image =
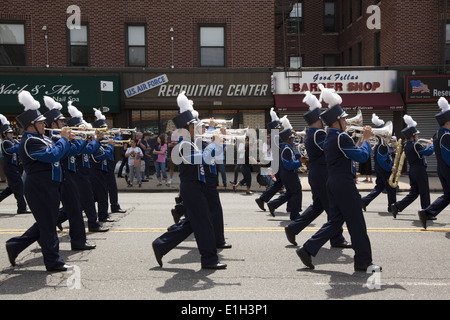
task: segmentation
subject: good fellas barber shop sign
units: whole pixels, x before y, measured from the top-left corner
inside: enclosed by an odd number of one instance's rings
[[[276,94],[303,94],[307,91],[314,93],[320,93],[319,84],[323,84],[326,88],[335,89],[337,93],[384,93],[396,91],[397,71],[381,71],[374,70],[370,71],[323,71],[317,72],[311,71],[301,72],[301,76],[296,76],[297,72],[278,72],[274,73]]]

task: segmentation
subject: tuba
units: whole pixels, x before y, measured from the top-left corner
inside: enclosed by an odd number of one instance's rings
[[[388,181],[389,185],[393,188],[396,188],[398,185],[400,176],[401,176],[403,166],[405,158],[405,153],[402,146],[402,139],[399,139],[396,144],[395,157],[393,167],[397,170],[393,170],[390,176]]]

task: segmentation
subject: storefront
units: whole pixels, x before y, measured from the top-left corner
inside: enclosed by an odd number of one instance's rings
[[[62,112],[67,118],[71,118],[67,110],[69,100],[82,112],[86,121],[91,122],[95,120],[93,108],[101,109],[107,118],[107,123],[112,127],[112,115],[121,113],[120,98],[120,80],[119,76],[111,75],[92,75],[66,74],[62,75],[48,74],[31,74],[27,73],[21,74],[16,73],[12,74],[6,74],[4,73],[0,75],[0,113],[6,116],[12,125],[16,126],[15,119],[17,115],[23,112],[24,108],[18,101],[18,93],[23,90],[28,90],[41,105],[39,110],[42,114],[48,111],[43,100],[43,96],[49,96],[61,103],[63,107]]]
[[[274,72],[273,77],[275,91],[274,95],[276,109],[280,116],[286,115],[296,131],[302,130],[307,126],[302,116],[310,107],[302,102],[306,91],[320,96],[319,82],[328,88],[334,89],[343,99],[342,106],[351,117],[355,116],[359,108],[362,112],[364,125],[371,125],[372,114],[375,113],[386,122],[393,121],[395,130],[395,122],[396,114],[401,113],[406,109],[402,96],[397,90],[397,71],[361,70],[356,71],[352,70],[348,71],[342,70],[338,71],[304,71],[300,73],[296,72]],[[327,104],[323,103],[324,109]]]
[[[440,112],[437,102],[440,97],[443,97],[450,101],[450,75],[426,75],[416,76],[406,76],[405,90],[406,92],[406,113],[412,117],[417,123],[417,127],[420,132],[420,138],[429,139],[433,137],[439,127],[434,116]],[[437,168],[437,162],[434,155],[427,158],[428,168],[428,172],[436,172]]]
[[[202,70],[196,69],[183,71],[176,70],[163,70],[159,72],[123,73],[122,77],[123,97],[124,110],[127,114],[129,127],[136,127],[139,131],[157,134],[170,131],[174,128],[171,119],[178,114],[177,97],[180,92],[185,91],[188,98],[193,100],[195,110],[199,112],[200,119],[208,119],[212,116],[216,119],[233,119],[233,128],[264,128],[267,120],[268,112],[273,105],[273,97],[270,85],[270,79],[271,73],[266,69],[222,70],[214,70],[208,69]]]

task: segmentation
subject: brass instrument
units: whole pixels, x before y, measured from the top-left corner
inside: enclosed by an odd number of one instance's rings
[[[396,144],[396,146],[395,157],[393,167],[397,170],[393,170],[390,176],[388,181],[389,185],[393,188],[396,188],[398,185],[400,176],[401,176],[403,164],[404,164],[405,156],[406,158],[405,153],[402,147],[402,139],[399,139]]]
[[[114,134],[122,133],[124,134],[131,135],[137,131],[137,128],[111,128],[106,131],[107,133]]]
[[[432,139],[427,139],[421,138],[416,141],[421,144],[425,147],[426,147],[432,143]]]
[[[112,140],[113,142],[113,146],[116,147],[123,147],[125,143],[129,144],[131,143],[131,139],[127,139],[129,140]],[[103,140],[100,142],[102,146],[105,146],[109,144],[109,140]]]
[[[358,109],[357,114],[355,117],[350,118],[346,120],[347,122],[347,126],[352,126],[361,127],[363,124],[363,118],[362,113],[360,109]]]
[[[387,145],[390,141],[392,137],[393,125],[391,121],[388,121],[384,127],[380,128],[372,128],[373,136],[381,138],[384,142]],[[347,127],[347,132],[353,132],[353,137],[360,137],[363,135],[359,132],[363,131],[363,127],[361,126],[351,126]],[[371,145],[376,145],[376,143],[378,143],[377,139],[371,139],[370,141]]]
[[[233,124],[233,119],[229,120],[221,119],[216,119],[213,118],[209,119],[205,119],[199,120],[205,125],[210,125],[208,124],[212,121],[218,124],[220,127],[224,127],[231,128]]]

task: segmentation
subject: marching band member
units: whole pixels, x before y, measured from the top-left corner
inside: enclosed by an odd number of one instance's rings
[[[329,215],[329,202],[326,185],[328,175],[323,147],[327,134],[323,128],[323,124],[320,115],[321,104],[315,96],[308,91],[305,95],[304,102],[310,105],[310,110],[303,115],[309,127],[305,139],[305,146],[308,156],[310,165],[308,175],[308,179],[311,189],[313,203],[294,221],[284,228],[288,241],[294,245],[298,245],[294,238],[298,234],[313,221],[324,211]],[[331,247],[351,248],[351,244],[346,241],[342,234],[343,230],[341,227],[339,232],[330,239]]]
[[[275,195],[279,191],[283,188],[283,184],[280,177],[279,170],[274,174],[276,181],[267,189],[261,194],[259,198],[255,199],[255,201],[261,210],[266,211],[265,206],[264,208],[264,203],[268,203]],[[271,108],[270,113],[272,121],[267,124],[267,129],[268,141],[273,142],[271,141],[276,141],[275,132],[277,132],[281,129],[281,125],[278,117],[273,108]],[[271,211],[271,215],[274,217],[275,216],[274,211]],[[273,134],[275,139],[271,139]],[[270,146],[271,150],[275,149]]]
[[[374,189],[369,194],[362,198],[362,207],[365,212],[367,206],[382,192],[386,190],[388,201],[388,212],[391,212],[391,205],[396,202],[396,188],[392,188],[389,184],[389,179],[393,166],[393,161],[389,146],[384,143],[383,139],[378,136],[378,144],[374,148],[373,155],[374,163],[374,167],[376,175],[376,180]],[[385,122],[379,118],[376,114],[372,114],[372,122],[377,128],[381,128],[384,126]]]
[[[298,218],[301,209],[302,191],[301,183],[298,174],[298,170],[302,165],[300,159],[300,153],[294,152],[293,148],[294,144],[294,134],[290,128],[286,128],[279,133],[280,145],[280,158],[279,170],[281,179],[286,189],[286,191],[276,199],[272,200],[268,203],[268,207],[271,213],[282,204],[287,202],[290,210],[290,220],[294,220]]]
[[[407,127],[401,131],[407,141],[404,147],[405,155],[409,165],[409,171],[410,189],[408,194],[401,200],[391,205],[392,213],[395,218],[399,212],[403,211],[408,206],[420,195],[421,208],[424,209],[430,204],[430,197],[428,175],[426,170],[427,164],[425,156],[431,156],[434,151],[434,146],[431,144],[425,148],[417,141],[419,132],[416,128],[417,124],[410,115],[405,115],[404,120],[407,125]]]
[[[18,96],[20,103],[25,106],[25,111],[16,118],[25,131],[21,139],[19,152],[27,177],[24,183],[24,191],[25,197],[36,221],[23,235],[9,239],[6,244],[9,261],[14,267],[16,257],[31,244],[37,240],[41,247],[45,266],[48,271],[65,271],[71,269],[71,266],[66,265],[59,253],[59,241],[56,229],[56,223],[60,202],[60,190],[62,179],[62,171],[59,161],[69,152],[70,146],[69,140],[70,134],[70,128],[61,128],[61,138],[53,145],[51,140],[44,136],[45,118],[38,110],[40,105],[31,95],[28,91],[21,91]]]
[[[68,219],[70,227],[69,231],[71,246],[72,250],[87,250],[94,249],[95,245],[88,244],[86,241],[86,235],[80,199],[77,186],[75,180],[75,165],[73,156],[77,154],[86,146],[86,140],[70,140],[70,150],[60,161],[63,172],[63,182],[61,186],[61,198],[62,208],[60,208],[57,223],[58,228],[64,220]],[[62,105],[50,97],[44,96],[44,102],[49,110],[44,115],[47,127],[53,129],[60,129],[66,126],[65,118],[61,112]],[[60,137],[56,138],[51,130],[49,137],[52,141],[56,142]]]
[[[114,149],[113,145],[114,141],[110,139],[106,146],[101,146],[95,153],[91,155],[92,162],[91,175],[90,175],[92,186],[94,193],[94,198],[97,203],[97,208],[98,218],[100,222],[114,222],[114,219],[110,218],[108,211],[108,186],[107,182],[108,168],[108,161],[112,156]],[[105,122],[105,116],[97,109],[93,108],[96,116],[97,120],[92,123],[93,128],[101,129],[108,126]]]
[[[13,138],[13,131],[10,127],[10,123],[5,116],[0,114],[1,125],[0,128],[3,140],[1,147],[4,158],[4,170],[8,186],[0,194],[0,202],[13,193],[17,203],[17,214],[22,214],[31,213],[31,211],[27,210],[27,205],[24,197],[23,188],[23,182],[22,178],[23,168],[19,156],[19,141]]]
[[[80,153],[75,156],[75,169],[77,173],[75,179],[78,189],[81,206],[87,218],[88,224],[88,232],[106,232],[110,229],[101,226],[98,220],[97,210],[95,204],[94,193],[90,179],[91,173],[91,167],[90,156],[97,152],[101,146],[100,141],[103,135],[103,132],[98,132],[96,136],[86,136],[87,144],[84,149],[82,149]],[[83,115],[69,100],[68,107],[68,111],[71,117],[67,122],[68,127],[82,127],[91,126],[83,120]]]
[[[206,187],[205,171],[203,161],[203,151],[194,143],[197,120],[193,113],[192,101],[187,99],[183,91],[177,98],[177,102],[181,113],[172,119],[177,129],[185,129],[190,137],[185,137],[182,141],[175,146],[173,152],[177,153],[183,160],[179,165],[180,187],[180,196],[182,197],[185,209],[185,220],[170,228],[170,230],[153,241],[152,245],[157,262],[162,268],[162,257],[184,240],[193,232],[196,240],[201,257],[201,262],[202,268],[209,269],[225,269],[227,265],[219,262],[216,245],[215,234],[207,197],[206,196]]]
[[[297,254],[303,263],[309,268],[314,269],[311,256],[315,256],[323,245],[341,230],[343,223],[345,222],[351,237],[352,247],[355,251],[354,262],[354,271],[366,271],[369,267],[380,269],[382,268],[372,264],[372,256],[371,247],[361,206],[361,198],[354,180],[356,172],[354,162],[366,162],[370,154],[371,148],[369,142],[372,132],[371,127],[364,127],[362,134],[364,141],[360,147],[356,146],[353,140],[345,131],[347,126],[346,121],[347,113],[339,106],[342,101],[341,97],[332,90],[319,85],[322,92],[320,98],[329,104],[328,109],[321,114],[321,118],[330,129],[324,143],[324,149],[328,171],[327,187],[329,198],[329,219],[316,234],[311,237],[301,248],[297,249]]]
[[[435,117],[440,127],[439,129],[433,138],[434,149],[437,160],[437,170],[439,179],[443,189],[443,195],[438,198],[428,206],[419,210],[419,218],[422,226],[426,229],[428,220],[435,218],[439,213],[449,205],[450,201],[450,106],[448,102],[445,98],[441,97],[438,102],[439,107],[441,108],[441,112],[435,115]]]

